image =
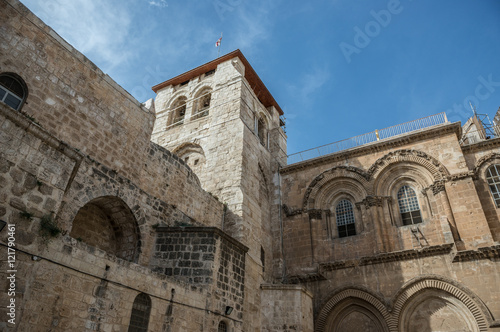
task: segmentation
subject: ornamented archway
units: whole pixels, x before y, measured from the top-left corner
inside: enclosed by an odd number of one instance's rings
[[[348,288],[337,293],[322,307],[315,324],[315,332],[354,332],[358,331],[377,332],[388,332],[390,331],[386,322],[390,319],[390,315],[385,306],[378,298],[364,290]]]

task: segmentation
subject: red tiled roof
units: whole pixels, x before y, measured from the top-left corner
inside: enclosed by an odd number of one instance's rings
[[[182,83],[209,71],[211,70],[215,70],[219,64],[233,58],[238,57],[243,63],[245,67],[245,79],[248,81],[254,92],[265,107],[274,106],[278,111],[280,115],[284,114],[280,107],[252,67],[248,61],[243,55],[241,51],[238,49],[191,70],[152,87],[152,89],[155,93],[159,90],[170,85],[176,85]]]

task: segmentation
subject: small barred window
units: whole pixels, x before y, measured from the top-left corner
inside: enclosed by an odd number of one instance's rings
[[[492,196],[497,208],[500,207],[500,165],[491,165],[487,170],[486,175],[486,179],[491,192]]]
[[[417,197],[415,192],[410,186],[404,185],[406,186],[401,187],[397,195],[399,207],[402,219],[403,225],[408,225],[420,223],[422,222],[421,214],[419,205]]]
[[[349,236],[356,235],[355,222],[352,203],[348,200],[343,199],[337,205],[335,210],[336,214],[336,220],[339,236],[340,237],[345,237]]]

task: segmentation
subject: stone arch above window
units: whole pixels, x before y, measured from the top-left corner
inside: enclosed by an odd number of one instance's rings
[[[336,226],[337,224],[338,237],[346,237],[356,235],[355,221],[353,205],[348,199],[342,199],[336,204],[335,208]]]
[[[205,166],[206,158],[204,150],[199,144],[193,143],[183,143],[173,150],[174,155],[175,154],[186,163],[189,167],[197,176],[201,176]]]
[[[212,89],[209,87],[205,87],[197,93],[195,97],[193,117],[195,119],[201,118],[206,116],[210,113],[209,112],[211,106],[212,96]]]
[[[7,105],[16,110],[20,110],[25,102],[28,95],[28,89],[23,79],[18,75],[14,73],[0,73],[0,101]]]
[[[368,195],[372,195],[369,183],[364,172],[357,168],[349,166],[336,166],[320,174],[313,179],[306,190],[303,200],[303,209],[326,209],[331,207],[334,197],[343,192],[349,194],[354,198],[354,202],[360,201]]]
[[[71,231],[70,236],[89,245],[96,247],[118,257],[128,261],[137,262],[139,257],[141,246],[139,229],[135,217],[124,201],[117,197],[111,196],[103,196],[92,200],[80,208],[74,219]]]
[[[151,310],[151,300],[149,296],[143,293],[139,293],[136,297],[133,304],[132,309],[128,332],[148,332],[149,319]]]
[[[367,173],[370,178],[377,179],[381,173],[384,173],[387,168],[394,164],[404,163],[411,164],[415,164],[426,170],[431,176],[433,180],[442,180],[449,176],[450,174],[446,167],[435,158],[421,151],[415,150],[396,150],[385,155],[377,160],[369,169]]]
[[[180,96],[172,103],[171,110],[171,117],[169,122],[169,126],[175,126],[183,124],[185,118],[187,107],[187,98],[184,96]]]

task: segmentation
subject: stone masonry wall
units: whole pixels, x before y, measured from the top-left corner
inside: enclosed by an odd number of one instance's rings
[[[42,22],[19,2],[12,0],[1,0],[0,5],[0,46],[2,53],[0,64],[0,72],[14,72],[25,80],[29,91],[27,102],[22,110],[37,121],[52,134],[112,169],[119,171],[131,180],[137,181],[145,157],[154,121],[154,112],[145,108],[92,63]]]

